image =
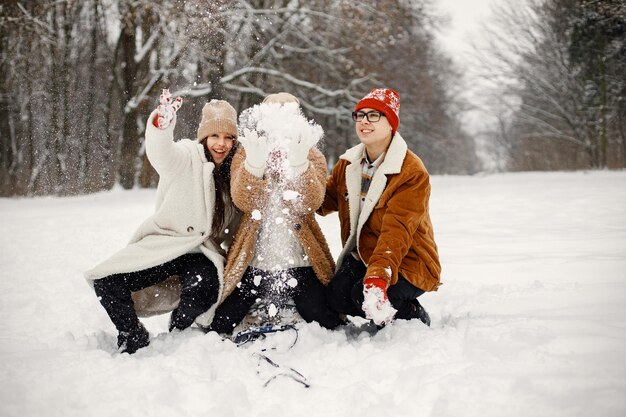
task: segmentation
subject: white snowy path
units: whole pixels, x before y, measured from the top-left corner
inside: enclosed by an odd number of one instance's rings
[[[434,176],[431,209],[443,266],[443,287],[420,298],[434,320],[430,329],[417,322],[399,321],[374,335],[347,336],[345,331],[327,331],[314,324],[303,325],[294,349],[279,348],[290,340],[290,334],[279,334],[260,344],[239,348],[213,334],[190,331],[172,335],[166,332],[167,316],[145,321],[153,337],[151,345],[133,356],[114,354],[116,332],[92,292],[80,274],[124,245],[138,223],[151,211],[155,194],[150,190],[112,192],[73,198],[0,199],[0,416],[401,416],[524,416],[626,416],[626,172],[594,172],[590,173],[526,173],[466,177]],[[251,355],[260,347],[280,346],[266,354],[280,364],[292,366],[308,377],[312,387],[307,389],[287,378],[277,378],[264,389],[263,385],[273,370]],[[336,216],[320,220],[335,256],[340,249]]]

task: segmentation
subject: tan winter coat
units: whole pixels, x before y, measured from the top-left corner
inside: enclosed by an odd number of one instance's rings
[[[438,289],[441,268],[429,213],[429,201],[430,191],[429,174],[419,157],[409,150],[400,133],[395,133],[384,160],[375,173],[361,211],[359,212],[362,168],[360,164],[365,145],[360,144],[346,151],[335,166],[327,183],[325,200],[319,212],[324,215],[338,210],[343,248],[336,265],[341,266],[345,257],[356,247],[361,258],[367,266],[366,276],[376,276],[386,279],[392,286],[396,283],[400,274],[417,287],[425,291],[432,291]]]
[[[306,171],[300,175],[289,189],[298,192],[301,197],[296,200],[284,202],[290,216],[289,221],[297,238],[300,243],[320,282],[326,286],[332,277],[335,265],[324,236],[315,218],[315,212],[321,205],[324,197],[327,172],[325,158],[321,152],[314,148],[308,153],[309,165]],[[222,300],[229,296],[242,278],[245,271],[251,262],[257,240],[257,235],[263,219],[256,220],[251,213],[255,210],[263,211],[263,207],[268,198],[265,179],[256,177],[246,170],[244,166],[246,156],[244,148],[240,148],[234,156],[231,169],[231,193],[234,204],[242,211],[241,220],[232,245],[229,250],[225,272]]]

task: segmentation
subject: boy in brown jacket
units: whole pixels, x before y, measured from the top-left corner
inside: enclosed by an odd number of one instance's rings
[[[340,158],[327,181],[325,198],[319,213],[323,215],[338,210],[343,248],[337,262],[337,270],[327,288],[328,305],[339,313],[372,319],[377,325],[389,323],[394,319],[418,319],[430,326],[430,318],[416,298],[425,292],[438,290],[441,268],[429,213],[430,182],[428,172],[419,157],[409,150],[405,141],[398,132],[400,99],[398,93],[390,89],[379,88],[373,90],[358,102],[352,114],[360,144],[346,151]]]

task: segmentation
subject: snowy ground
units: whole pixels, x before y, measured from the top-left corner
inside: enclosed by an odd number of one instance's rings
[[[189,331],[173,335],[166,333],[166,316],[145,321],[153,337],[151,345],[133,356],[115,354],[115,330],[80,274],[125,244],[134,228],[152,210],[154,191],[116,191],[74,198],[0,199],[2,234],[0,238],[0,415],[5,416],[377,416],[524,416],[626,416],[626,172],[595,172],[591,173],[532,173],[461,177],[433,177],[432,214],[443,265],[443,285],[439,291],[421,297],[433,320],[431,329],[418,322],[399,321],[375,334],[347,335],[346,331],[327,331],[314,324],[301,326],[297,344],[288,351],[289,333],[279,334],[261,343],[239,348],[215,335]],[[265,352],[274,362],[300,370],[313,385],[308,389],[290,379],[279,377],[262,387],[275,370],[252,354],[260,348],[278,346]],[[335,256],[340,251],[336,216],[321,220]]]

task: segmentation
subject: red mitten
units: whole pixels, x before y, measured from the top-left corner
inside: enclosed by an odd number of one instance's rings
[[[374,288],[379,288],[381,291],[383,296],[383,300],[388,300],[387,292],[387,288],[388,284],[386,280],[382,278],[374,276],[370,276],[365,278],[363,282],[364,288],[364,293],[370,291]]]
[[[365,314],[366,318],[371,319],[377,325],[382,325],[390,323],[394,318],[395,314],[397,311],[388,300],[387,291],[388,284],[386,280],[375,276],[369,276],[364,279],[363,286],[364,302],[363,300],[362,308]]]
[[[164,89],[159,99],[159,105],[157,108],[157,116],[153,120],[153,125],[160,129],[164,129],[168,127],[172,121],[175,114],[182,105],[182,97],[177,97],[172,103],[171,95],[168,89]]]

